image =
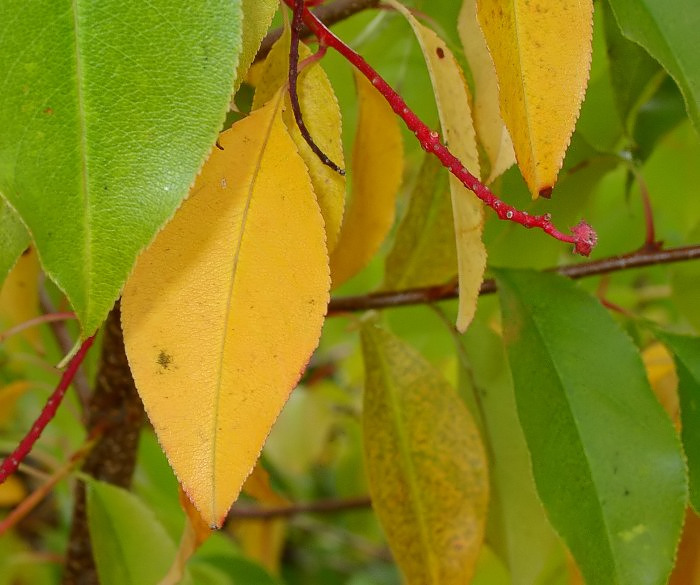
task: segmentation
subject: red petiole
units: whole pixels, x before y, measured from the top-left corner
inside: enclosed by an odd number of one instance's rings
[[[368,79],[385,98],[393,110],[416,136],[423,148],[437,157],[445,167],[482,201],[496,212],[500,219],[512,221],[528,228],[539,228],[549,235],[561,241],[573,244],[575,253],[586,256],[590,254],[597,241],[597,235],[591,226],[584,221],[571,228],[571,235],[563,234],[552,224],[550,214],[531,215],[502,201],[473,175],[462,164],[441,141],[438,132],[432,130],[418,118],[401,97],[364,59],[330,31],[304,4],[304,0],[284,0],[287,5],[295,11],[317,38],[321,46],[330,47],[336,50]],[[292,75],[290,70],[290,88]]]

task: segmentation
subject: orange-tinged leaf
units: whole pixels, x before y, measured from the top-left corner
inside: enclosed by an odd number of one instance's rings
[[[501,116],[498,97],[499,93],[498,82],[494,65],[481,29],[477,21],[476,0],[464,0],[458,19],[458,32],[474,81],[474,123],[477,135],[489,160],[489,173],[486,182],[490,183],[516,162],[510,135]]]
[[[161,444],[185,491],[209,525],[220,525],[253,467],[271,427],[317,344],[328,300],[329,277],[323,223],[305,167],[282,121],[283,100],[279,92],[269,103],[223,133],[219,141],[224,150],[214,150],[184,205],[140,258],[123,294],[122,321],[128,358],[141,397]]]
[[[464,585],[472,579],[483,541],[489,491],[486,456],[475,422],[456,392],[418,352],[372,322],[365,322],[361,331],[365,370],[365,389],[363,418],[365,459],[374,508],[385,530],[390,547],[409,585]]]
[[[499,97],[501,112],[512,139],[518,164],[533,196],[543,194],[548,196],[554,186],[577,119],[588,81],[591,58],[593,0],[532,1],[528,0],[477,0],[478,18],[495,65],[500,89]]]
[[[341,114],[337,99],[328,78],[318,62],[303,69],[298,76],[297,89],[302,117],[314,141],[331,160],[343,169],[344,165],[341,131]],[[343,216],[345,193],[345,178],[323,163],[308,145],[300,133],[291,110],[288,93],[284,99],[288,107],[283,116],[286,125],[308,169],[317,199],[326,224],[327,244],[329,253],[335,248]],[[266,102],[283,86],[287,88],[288,76],[290,35],[287,29],[272,48],[259,75],[253,103],[254,110]],[[311,55],[311,51],[303,44],[299,44],[300,61]]]
[[[671,574],[669,585],[700,585],[700,518],[695,514],[691,508],[686,509],[686,517],[682,537],[679,546],[677,554],[675,567]]]
[[[394,223],[396,196],[401,183],[403,168],[403,150],[401,134],[396,115],[375,87],[356,71],[355,76],[359,113],[352,158],[351,176],[352,186],[351,197],[338,242],[330,257],[332,282],[334,289],[364,268],[379,248]]]
[[[30,381],[24,380],[17,380],[6,385],[0,388],[0,426],[4,426],[12,419],[18,399],[22,396],[31,385]]]
[[[450,149],[474,176],[480,177],[479,159],[471,112],[471,97],[461,69],[445,42],[433,31],[419,23],[405,7],[395,0],[389,0],[390,4],[404,15],[416,34],[426,61],[435,93],[436,102],[444,138]],[[473,318],[486,264],[486,251],[482,241],[483,215],[483,204],[457,179],[450,174],[450,183],[457,250],[459,289],[459,306],[456,326],[462,333]]]
[[[36,317],[40,314],[39,309],[39,281],[40,265],[35,249],[30,247],[20,257],[0,288],[0,329],[7,329]],[[21,336],[32,345],[36,352],[43,353],[43,347],[39,330],[35,326],[22,331]],[[7,340],[8,346],[11,350],[17,340]]]

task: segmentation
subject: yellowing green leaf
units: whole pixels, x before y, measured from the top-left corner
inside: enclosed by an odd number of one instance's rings
[[[471,113],[471,98],[462,72],[454,56],[443,41],[431,30],[419,23],[404,6],[394,0],[389,0],[391,4],[407,18],[417,36],[427,64],[435,94],[441,125],[445,140],[451,150],[474,176],[480,177],[478,153]],[[459,287],[459,306],[456,326],[461,333],[466,329],[473,317],[486,263],[486,251],[482,241],[483,213],[482,203],[454,177],[450,175],[450,183],[457,248]]]
[[[409,585],[462,585],[470,583],[482,546],[489,491],[486,455],[474,421],[455,391],[420,354],[389,333],[370,322],[363,325],[361,332],[366,374],[363,420],[365,457],[373,506],[383,526],[393,553]]]
[[[40,267],[35,248],[30,248],[19,258],[0,289],[0,329],[6,329],[22,323],[39,315],[39,279]],[[22,331],[21,336],[31,344],[37,352],[43,352],[43,348],[39,328],[33,327]],[[11,347],[15,347],[16,339],[12,339],[7,342]]]
[[[494,65],[482,32],[477,20],[476,0],[464,0],[459,16],[458,25],[458,32],[474,81],[474,123],[477,135],[489,159],[489,173],[486,182],[490,183],[516,162],[511,140],[500,113],[498,82]]]
[[[562,0],[543,2],[524,0],[477,0],[478,17],[496,69],[500,90],[499,96],[501,112],[512,139],[518,164],[533,196],[550,193],[556,182],[584,96],[590,68],[592,32],[592,0]]]
[[[383,285],[384,290],[392,290],[433,285],[446,282],[456,276],[457,260],[447,173],[439,160],[428,152],[425,157],[411,194],[408,209],[397,230],[393,246],[386,259],[385,279]]]
[[[255,462],[267,435],[318,342],[328,299],[329,280],[323,223],[308,175],[282,120],[282,93],[222,134],[219,141],[224,150],[214,150],[186,202],[139,260],[123,294],[122,319],[127,353],[138,389],[160,442],[185,490],[209,525],[220,525]]]
[[[329,80],[319,63],[315,63],[302,70],[298,78],[297,89],[302,116],[308,130],[314,141],[331,160],[343,169],[344,163],[341,134],[341,115],[338,102]],[[325,221],[328,251],[332,251],[336,245],[344,211],[345,178],[323,163],[311,149],[300,133],[289,104],[289,96],[285,95],[286,111],[282,117],[308,169],[314,190]],[[288,76],[290,33],[287,29],[272,48],[266,60],[257,85],[253,103],[254,110],[266,102],[283,86],[287,87]],[[312,52],[300,42],[299,49],[300,60],[309,56]]]
[[[396,115],[375,87],[360,74],[355,73],[359,113],[352,158],[352,194],[338,242],[330,257],[330,262],[333,287],[337,287],[365,267],[385,238],[394,221],[396,195],[400,186],[403,172],[403,151],[401,135]]]
[[[269,28],[279,4],[279,0],[242,0],[242,11],[243,19],[241,51],[238,62],[236,79],[234,85],[234,92],[238,89],[254,59],[264,36]]]

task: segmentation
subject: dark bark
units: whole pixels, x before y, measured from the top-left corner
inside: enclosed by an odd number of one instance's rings
[[[130,486],[135,465],[140,431],[145,418],[142,403],[137,393],[126,357],[120,321],[120,311],[118,303],[110,313],[105,323],[100,362],[95,387],[89,405],[87,428],[89,433],[100,432],[100,437],[82,467],[82,471],[95,478],[125,488]],[[63,585],[95,585],[99,583],[92,552],[87,521],[85,484],[81,481],[77,483],[72,525],[63,580]]]

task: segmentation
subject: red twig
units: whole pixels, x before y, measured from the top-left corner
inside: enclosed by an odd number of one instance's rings
[[[71,359],[56,388],[47,401],[45,406],[33,426],[14,451],[0,464],[0,485],[16,471],[22,461],[29,453],[45,428],[54,416],[81,363],[94,341],[94,336],[88,338],[83,342],[75,356]]]
[[[344,57],[368,79],[385,98],[396,114],[402,118],[409,129],[414,132],[423,148],[437,156],[444,166],[481,200],[495,211],[500,219],[512,221],[528,228],[539,228],[549,235],[561,241],[573,244],[575,253],[588,256],[597,242],[596,233],[584,220],[572,228],[572,234],[568,235],[561,232],[552,224],[550,214],[530,215],[502,201],[465,168],[441,141],[438,133],[430,129],[407,105],[398,93],[358,54],[332,33],[321,20],[306,8],[301,6],[302,0],[284,0],[287,5],[300,11],[304,22],[317,38],[321,45],[332,47]]]
[[[297,89],[297,85],[299,58],[299,46],[300,36],[303,25],[303,20],[304,0],[297,0],[293,7],[293,16],[291,28],[289,62],[289,78],[288,89],[290,97],[291,108],[297,125],[302,136],[311,149],[321,162],[341,175],[345,175],[345,171],[342,169],[327,156],[315,142],[311,136],[304,122],[299,101]],[[325,51],[325,46],[322,44],[319,50],[318,57],[322,56]]]

